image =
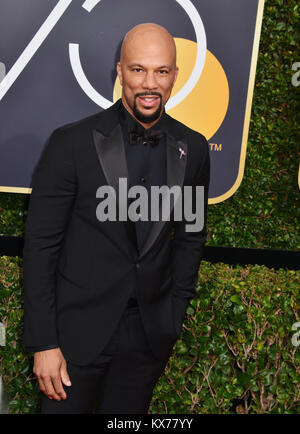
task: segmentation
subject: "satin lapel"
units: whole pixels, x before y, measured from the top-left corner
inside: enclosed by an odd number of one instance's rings
[[[121,194],[119,198],[119,178],[126,178],[128,183],[128,173],[126,161],[125,150],[123,140],[121,127],[118,123],[117,125],[107,137],[97,130],[93,130],[93,138],[100,164],[108,184],[114,188],[116,192],[117,204],[116,214],[118,219],[120,208],[126,209],[127,214],[127,206],[125,201],[123,208],[119,200],[119,199],[127,201],[127,190],[126,195]],[[119,246],[128,253],[126,247],[125,250],[122,240],[125,241],[130,250],[132,255],[135,257],[137,253],[128,225],[126,221],[120,221],[119,225],[114,223],[113,228],[112,235],[116,240]]]
[[[117,195],[119,190],[119,178],[128,178],[128,174],[124,147],[121,128],[119,124],[112,130],[110,136],[105,136],[97,130],[93,131],[95,145],[100,163],[108,184],[115,188]]]
[[[167,184],[169,188],[175,185],[182,187],[184,181],[186,165],[186,161],[187,157],[180,152],[180,147],[187,155],[187,143],[180,140],[176,141],[171,135],[167,135]],[[166,220],[160,220],[158,221],[154,221],[151,228],[150,233],[140,253],[139,260],[147,253],[154,243],[166,223]],[[169,215],[169,217],[174,207],[173,200]],[[166,202],[168,200],[166,196],[163,202]]]

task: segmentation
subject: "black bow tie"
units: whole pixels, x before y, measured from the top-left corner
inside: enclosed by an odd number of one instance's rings
[[[138,143],[140,141],[145,145],[149,143],[152,147],[158,145],[160,138],[162,138],[163,137],[165,133],[161,130],[159,130],[151,132],[147,130],[137,129],[133,129],[135,130],[130,131],[129,135],[130,139],[130,144],[134,145]]]

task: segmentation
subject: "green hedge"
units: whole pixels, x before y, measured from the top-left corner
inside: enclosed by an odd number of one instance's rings
[[[222,264],[211,264],[204,261],[200,268],[197,289],[197,297],[191,302],[180,339],[176,344],[166,369],[155,389],[150,411],[155,414],[168,413],[186,414],[215,413],[300,413],[300,348],[292,345],[292,325],[299,320],[300,308],[299,292],[300,282],[300,271],[273,270],[262,266],[232,267]],[[7,345],[0,349],[0,364],[6,388],[10,396],[10,413],[38,413],[38,392],[37,383],[32,374],[32,356],[24,354],[20,345],[22,309],[22,261],[17,258],[1,257],[0,262],[0,295],[3,301],[0,310],[0,316],[7,326]]]
[[[299,132],[300,118],[299,93],[300,87],[294,87],[291,83],[293,62],[299,61],[297,49],[300,43],[299,28],[300,7],[297,0],[266,0],[264,14],[250,127],[244,178],[237,192],[225,202],[209,206],[208,225],[209,232],[208,245],[218,245],[254,248],[253,247],[295,250],[300,250],[300,199],[297,181],[299,162]],[[0,193],[0,234],[23,236],[28,199],[27,195]]]
[[[300,100],[299,95],[300,87],[294,87],[291,82],[293,63],[299,61],[299,51],[300,37],[299,26],[300,6],[297,0],[266,0],[262,28],[252,109],[244,177],[238,191],[226,201],[209,207],[208,221],[209,227],[209,237],[208,244],[240,247],[300,250],[300,198],[298,185],[299,151]]]

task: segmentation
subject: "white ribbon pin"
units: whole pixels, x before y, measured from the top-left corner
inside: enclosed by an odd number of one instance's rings
[[[181,160],[182,156],[186,156],[187,154],[180,146],[179,150],[180,154],[180,158]]]

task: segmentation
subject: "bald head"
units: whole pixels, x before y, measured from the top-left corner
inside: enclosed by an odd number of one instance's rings
[[[174,58],[174,62],[176,65],[176,46],[173,38],[167,30],[163,27],[157,24],[153,23],[144,23],[136,26],[131,29],[125,36],[122,43],[120,61],[122,62],[127,51],[134,49],[136,45],[140,45],[141,44],[145,46],[153,45],[157,44],[162,45],[171,53]]]
[[[169,98],[177,76],[178,69],[176,65],[176,48],[174,40],[167,30],[161,26],[153,23],[144,23],[136,26],[127,33],[123,41],[121,51],[121,58],[117,65],[117,71],[122,89],[122,102],[125,107],[145,128],[149,128],[159,119],[163,112],[165,105]]]

